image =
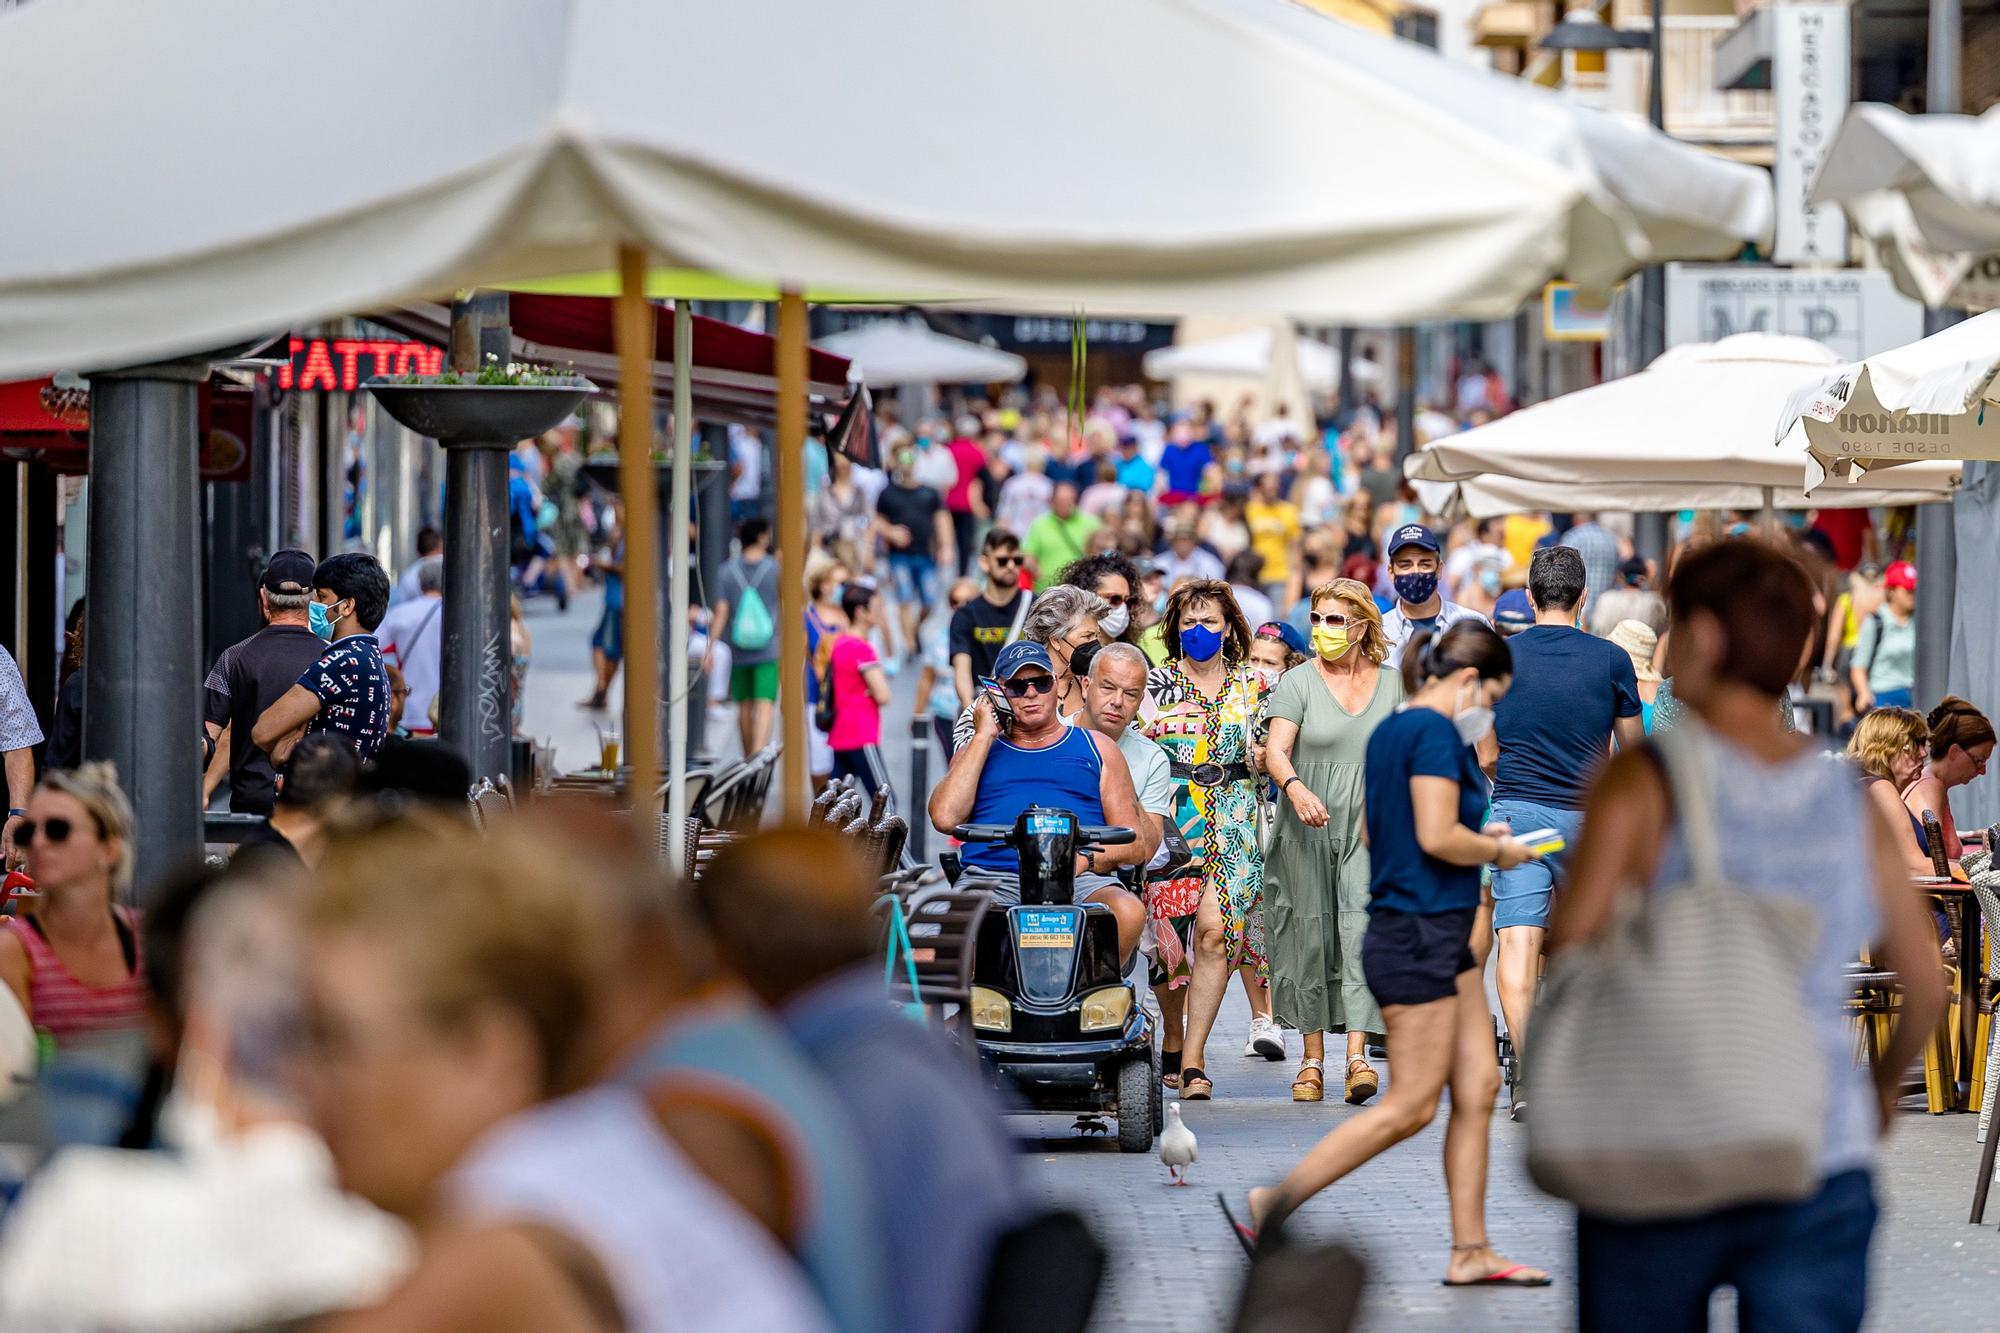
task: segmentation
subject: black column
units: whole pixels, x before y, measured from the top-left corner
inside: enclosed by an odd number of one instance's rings
[[[504,778],[509,773],[509,743],[512,732],[508,576],[508,445],[491,444],[447,446],[443,608],[441,738],[470,761],[474,778]]]
[[[92,374],[91,452],[85,754],[114,762],[138,817],[134,860],[150,874],[164,873],[199,853],[202,839],[199,804],[201,664],[199,654],[200,557],[197,500],[199,384],[209,371],[205,362],[183,362]]]

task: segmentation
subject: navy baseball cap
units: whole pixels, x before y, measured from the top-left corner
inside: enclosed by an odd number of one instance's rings
[[[1054,675],[1053,661],[1044,645],[1023,640],[1018,640],[1003,647],[997,657],[994,670],[994,678],[1003,681],[1009,680],[1024,667],[1036,666]]]
[[[1493,614],[1493,624],[1503,635],[1515,633],[1533,626],[1536,622],[1535,612],[1526,590],[1518,588],[1505,591],[1496,602]]]
[[[273,554],[262,576],[261,584],[264,589],[275,594],[288,595],[310,594],[314,588],[314,575],[318,563],[310,554],[298,549],[284,549]]]
[[[1401,549],[1408,546],[1415,546],[1436,553],[1441,553],[1441,546],[1435,534],[1427,526],[1412,523],[1404,525],[1395,530],[1387,545],[1387,554],[1391,559]]]

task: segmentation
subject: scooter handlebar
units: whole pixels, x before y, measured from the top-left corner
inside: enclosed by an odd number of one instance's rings
[[[1133,829],[1123,826],[1102,826],[1100,827],[1081,827],[1076,831],[1080,842],[1091,843],[1105,846],[1126,845],[1137,842],[1137,834]]]
[[[1010,824],[960,824],[953,829],[953,837],[962,842],[999,842],[1009,840],[1014,832],[1014,826]]]

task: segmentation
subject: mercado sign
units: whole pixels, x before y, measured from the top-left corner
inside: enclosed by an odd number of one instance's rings
[[[1669,346],[1690,342],[1710,342],[1740,332],[1780,333],[1803,337],[1825,344],[1844,361],[1858,361],[1923,337],[1923,306],[1897,290],[1891,275],[1881,270],[1796,271],[1756,265],[1671,263],[1667,265],[1666,341]]]
[[[352,392],[367,378],[416,374],[437,375],[443,370],[444,350],[421,342],[390,338],[303,338],[295,336],[290,339],[290,362],[279,369],[278,382],[280,389],[317,390]]]
[[[1781,264],[1845,264],[1848,223],[1838,205],[1807,205],[1807,195],[1850,101],[1849,10],[1847,3],[1778,4],[1772,8],[1774,126],[1773,185],[1776,209],[1772,257]]]

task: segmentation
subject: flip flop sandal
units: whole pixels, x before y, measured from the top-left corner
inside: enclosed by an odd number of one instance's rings
[[[1302,1061],[1301,1067],[1291,1086],[1292,1101],[1299,1103],[1321,1102],[1324,1097],[1324,1084],[1323,1063],[1320,1059],[1308,1058]]]
[[[1257,1231],[1238,1222],[1223,1193],[1219,1191],[1216,1195],[1216,1200],[1238,1243],[1247,1257],[1254,1258],[1259,1237]]]
[[[1212,1098],[1213,1083],[1199,1066],[1188,1066],[1182,1070],[1179,1091],[1181,1101],[1206,1101]]]
[[[1180,1086],[1182,1053],[1180,1050],[1166,1051],[1162,1050],[1161,1055],[1161,1081],[1163,1086],[1170,1089],[1176,1089]]]
[[[1458,1281],[1444,1280],[1441,1285],[1448,1287],[1544,1287],[1552,1284],[1553,1278],[1545,1273],[1538,1273],[1525,1264],[1512,1264],[1494,1273],[1481,1278],[1468,1281]]]

